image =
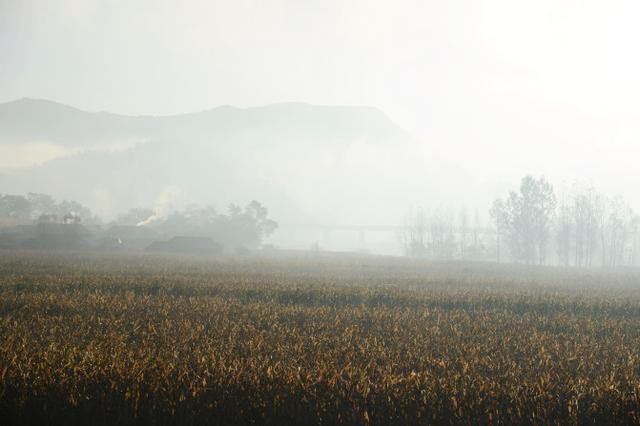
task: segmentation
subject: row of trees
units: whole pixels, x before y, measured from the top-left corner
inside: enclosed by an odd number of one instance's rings
[[[491,217],[497,232],[496,244],[498,253],[503,242],[509,258],[515,261],[531,264],[536,263],[541,264],[548,263],[548,255],[551,248],[555,248],[555,260],[561,265],[588,266],[598,265],[609,267],[636,265],[640,254],[638,229],[640,225],[640,218],[621,197],[608,198],[593,188],[574,185],[573,191],[556,194],[552,185],[543,178],[536,179],[527,175],[521,182],[519,191],[511,191],[506,201],[495,199],[491,211]]]
[[[463,259],[509,261],[528,264],[548,264],[555,263],[567,266],[637,266],[640,262],[640,218],[621,197],[609,198],[598,192],[594,188],[576,185],[569,191],[556,192],[553,186],[543,177],[537,178],[526,176],[521,181],[518,189],[510,192],[507,197],[495,199],[489,212],[490,221],[486,226],[481,223],[477,211],[471,226],[467,210],[463,209],[459,214],[440,210],[429,214],[420,209],[410,212],[405,219],[401,234],[401,238],[406,254],[412,256],[422,256],[438,259]]]
[[[475,211],[471,221],[469,211],[463,207],[457,214],[451,210],[439,209],[430,213],[421,208],[406,213],[399,237],[404,249],[405,255],[424,257],[443,260],[462,259],[489,259],[494,255],[492,247],[496,246],[491,241],[492,236],[481,222],[479,212]]]
[[[69,221],[78,222],[81,220],[86,223],[100,222],[99,220],[89,209],[77,202],[65,200],[58,202],[49,195],[38,193],[30,193],[25,196],[19,195],[0,194],[0,220],[11,221],[17,223],[48,222],[60,222]]]
[[[116,224],[150,227],[164,235],[199,236],[207,236],[226,246],[236,247],[257,248],[263,240],[277,228],[277,223],[268,217],[268,209],[254,199],[243,208],[235,204],[229,206],[226,213],[219,213],[213,206],[206,206],[192,205],[181,211],[176,211],[164,217],[159,217],[150,209],[134,209],[116,219]]]
[[[120,216],[107,226],[116,225],[143,226],[153,228],[159,235],[170,236],[207,236],[225,245],[238,247],[255,248],[277,228],[277,223],[268,217],[268,209],[255,200],[249,203],[243,208],[234,204],[230,205],[226,213],[219,213],[214,207],[193,205],[165,216],[159,216],[152,209],[142,208],[135,208]],[[23,224],[36,224],[38,229],[45,229],[52,224],[85,224],[96,225],[95,229],[101,228],[101,220],[79,202],[65,200],[58,202],[46,194],[30,193],[25,196],[17,195],[0,194],[0,226],[11,226]]]

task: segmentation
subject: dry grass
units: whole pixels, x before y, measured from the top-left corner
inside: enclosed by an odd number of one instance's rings
[[[630,273],[605,273],[547,268],[531,269],[482,264],[442,264],[369,257],[245,258],[204,259],[114,255],[10,253],[0,252],[0,420],[3,424],[48,423],[83,424],[202,424],[206,423],[311,424],[358,423],[389,424],[482,424],[565,424],[640,423],[640,276]]]

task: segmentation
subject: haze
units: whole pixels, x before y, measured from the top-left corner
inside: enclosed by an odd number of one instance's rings
[[[128,115],[168,115],[206,110],[221,105],[252,107],[288,102],[322,105],[366,106],[378,109],[411,137],[411,142],[381,149],[353,139],[341,155],[347,165],[334,173],[318,176],[286,191],[287,197],[304,198],[302,210],[334,215],[331,222],[397,223],[403,211],[412,206],[466,205],[486,211],[492,199],[515,185],[524,174],[543,175],[556,184],[570,186],[575,179],[592,184],[608,194],[622,194],[634,208],[640,207],[635,143],[639,136],[640,60],[633,52],[640,33],[636,23],[640,5],[631,1],[608,3],[575,0],[526,2],[496,1],[240,1],[126,1],[109,2],[70,0],[56,2],[0,0],[0,103],[25,97],[51,100],[88,111],[106,111]],[[22,168],[91,150],[83,145],[63,146],[44,139],[1,147],[0,168]],[[279,182],[289,180],[294,172],[286,165],[293,161],[299,173],[309,173],[309,166],[287,150],[268,150],[270,167],[262,175]],[[114,206],[111,193],[78,198],[100,213],[114,216],[130,199]],[[227,203],[237,194],[202,199],[187,189],[187,201]],[[176,188],[169,182],[141,200],[150,203]],[[140,140],[110,140],[109,150],[126,151]],[[356,182],[354,191],[332,198],[344,182]],[[286,208],[273,201],[269,207],[283,218]],[[74,196],[75,192],[58,186],[53,195]],[[374,212],[375,216],[362,220],[363,212]],[[16,186],[27,191],[30,185]]]
[[[640,424],[640,115],[639,1],[551,0],[0,0],[0,424],[234,425],[581,424]]]

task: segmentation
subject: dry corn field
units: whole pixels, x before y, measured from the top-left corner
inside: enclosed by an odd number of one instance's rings
[[[0,252],[0,423],[5,424],[455,424],[640,424],[640,275],[630,272],[611,272],[454,263],[432,263],[402,259],[348,256],[177,258],[116,254],[53,254]]]

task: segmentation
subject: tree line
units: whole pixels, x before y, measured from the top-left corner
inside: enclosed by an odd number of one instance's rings
[[[47,194],[37,193],[29,193],[25,195],[0,194],[0,219],[8,223],[54,222],[72,222],[77,223],[81,221],[85,223],[100,223],[100,219],[92,213],[90,209],[75,201],[69,200],[57,201],[51,196]]]
[[[86,225],[89,232],[97,233],[115,226],[123,226],[132,228],[144,227],[152,230],[161,236],[192,236],[209,237],[226,246],[234,247],[257,248],[279,225],[269,217],[267,208],[257,201],[253,200],[243,207],[230,203],[226,212],[220,212],[211,206],[191,205],[181,210],[175,210],[169,214],[161,215],[149,208],[133,208],[106,224],[88,208],[75,201],[64,200],[59,202],[48,194],[30,193],[25,195],[0,194],[0,228],[21,225],[33,225],[45,231],[53,225]]]
[[[474,222],[470,224],[467,211],[463,209],[457,214],[442,209],[428,214],[420,208],[407,214],[401,234],[401,239],[406,255],[448,260],[454,259],[489,260],[530,264],[558,264],[566,266],[603,266],[607,267],[636,266],[640,263],[640,218],[622,197],[608,197],[591,187],[576,185],[569,191],[558,191],[543,177],[524,176],[517,190],[510,191],[507,196],[495,199],[488,213],[489,223],[481,224],[476,211]]]
[[[176,210],[166,216],[159,216],[151,209],[133,209],[117,218],[114,223],[121,225],[148,227],[164,235],[197,236],[204,236],[209,237],[226,246],[237,247],[256,248],[277,228],[278,224],[268,216],[268,209],[254,199],[243,208],[233,203],[228,206],[226,213],[220,212],[212,206],[191,205],[182,210]]]

